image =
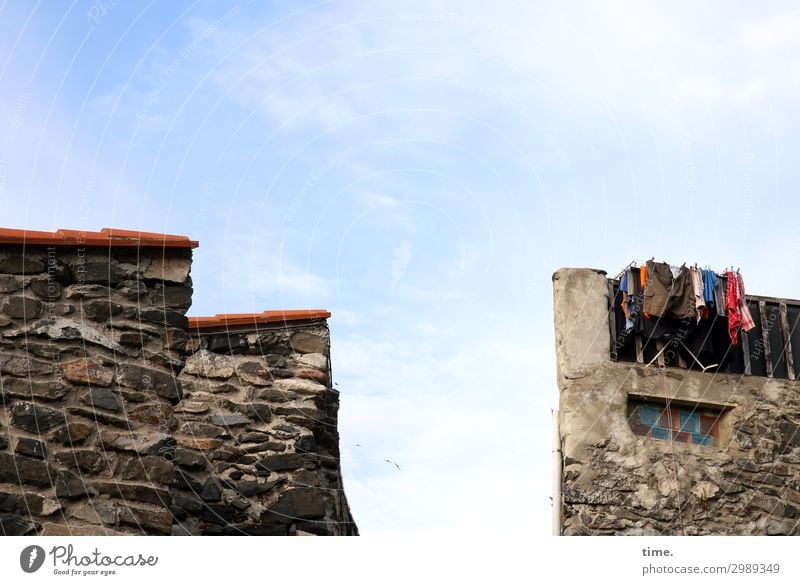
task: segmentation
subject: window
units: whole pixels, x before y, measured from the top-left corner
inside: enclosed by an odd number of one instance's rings
[[[718,444],[719,432],[718,424],[724,414],[724,409],[698,405],[671,403],[668,408],[666,401],[643,399],[630,397],[628,401],[628,422],[635,435],[657,439],[708,446]]]

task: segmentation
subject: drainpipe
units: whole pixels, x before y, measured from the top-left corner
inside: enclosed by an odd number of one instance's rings
[[[552,534],[555,536],[561,536],[561,530],[562,494],[561,492],[562,478],[562,456],[559,426],[559,410],[552,410],[552,417],[553,439],[552,458],[553,475],[552,478]]]

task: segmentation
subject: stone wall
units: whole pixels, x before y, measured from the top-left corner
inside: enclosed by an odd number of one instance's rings
[[[555,320],[560,406],[559,419],[563,456],[562,493],[562,532],[566,535],[672,535],[677,534],[800,535],[800,383],[784,380],[616,363],[610,361],[609,299],[606,273],[590,269],[561,269],[554,274]],[[707,446],[666,441],[634,435],[628,420],[626,405],[630,395],[724,409],[717,445]]]
[[[17,246],[0,247],[0,382],[3,402],[0,411],[0,523],[5,534],[65,534],[65,524],[75,533],[171,533],[169,489],[173,481],[173,407],[182,398],[177,376],[184,364],[182,351],[192,290],[190,276],[191,250],[105,249],[58,247],[28,247],[24,255]]]
[[[192,301],[191,246],[134,246],[127,244],[83,247],[68,245],[0,245],[0,535],[124,534],[357,534],[342,488],[337,435],[338,394],[331,386],[328,328],[324,319],[245,327],[237,331],[190,329],[186,313]]]
[[[329,331],[325,322],[280,324],[196,334],[191,339],[194,349],[180,377],[184,391],[184,401],[175,409],[179,424],[175,460],[179,480],[173,485],[172,509],[178,521],[175,534],[236,534],[281,535],[290,534],[357,535],[344,495],[340,472],[337,427],[338,393],[330,386]]]

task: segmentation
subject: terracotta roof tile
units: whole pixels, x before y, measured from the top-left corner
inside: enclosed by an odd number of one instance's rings
[[[33,245],[66,246],[107,247],[147,247],[170,248],[195,248],[200,244],[184,236],[136,231],[111,228],[104,228],[99,232],[91,232],[63,229],[53,232],[0,228],[0,244],[16,244]]]
[[[189,317],[189,328],[199,330],[223,327],[230,327],[305,320],[325,319],[330,318],[331,313],[323,309],[314,309],[310,310],[274,310],[261,313],[241,313],[219,314],[208,317]]]

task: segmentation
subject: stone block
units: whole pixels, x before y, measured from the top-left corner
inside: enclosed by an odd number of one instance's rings
[[[38,277],[30,280],[28,284],[29,290],[35,294],[40,299],[51,302],[57,300],[61,294],[62,288],[58,281],[44,277]]]
[[[55,452],[54,457],[57,462],[68,467],[79,470],[84,473],[94,474],[106,470],[110,470],[111,466],[103,452],[93,449],[77,449]]]
[[[163,429],[173,427],[175,423],[172,406],[163,402],[157,402],[155,403],[145,404],[131,408],[127,411],[129,419],[148,425],[156,426]]]
[[[94,388],[82,397],[82,403],[95,407],[118,412],[122,410],[122,404],[118,396],[111,390],[103,388]]]
[[[51,401],[61,400],[68,393],[70,389],[60,382],[54,381],[42,381],[29,379],[7,377],[2,379],[2,392],[13,397]]]
[[[144,482],[153,482],[163,484],[172,484],[175,478],[175,469],[172,463],[159,456],[148,456],[140,457],[124,457],[120,459],[117,469],[115,471],[115,476],[125,480],[132,480]],[[176,448],[174,458],[177,458],[178,449]]]
[[[174,403],[178,402],[182,396],[180,383],[178,379],[171,374],[150,368],[129,364],[124,364],[118,367],[118,380],[121,385],[141,391],[152,391],[157,395],[167,399]]]
[[[28,432],[37,434],[42,433],[60,425],[65,424],[66,419],[63,411],[58,410],[40,405],[32,402],[15,402],[8,410],[9,421],[12,426],[22,429]]]
[[[323,353],[327,351],[328,343],[327,339],[319,335],[303,331],[300,331],[292,335],[290,343],[292,348],[295,352],[306,354],[311,353]]]
[[[246,361],[236,364],[236,372],[242,384],[249,384],[257,386],[266,386],[272,384],[272,377],[270,373],[270,369],[264,363],[257,361]]]
[[[159,489],[151,485],[126,483],[119,481],[110,482],[102,481],[101,482],[95,481],[90,485],[100,493],[125,502],[131,501],[152,504],[165,507],[169,505],[171,499],[168,491],[163,489]]]
[[[285,454],[277,454],[267,456],[258,461],[257,467],[272,472],[276,472],[300,469],[306,467],[314,467],[313,459],[307,455],[298,453],[289,453]]]
[[[45,271],[45,265],[41,260],[25,255],[19,253],[15,253],[5,258],[0,259],[0,273],[4,274],[23,275],[29,275]]]
[[[33,376],[51,374],[54,370],[52,363],[32,358],[25,355],[6,355],[0,355],[0,371],[1,373],[24,378],[29,378]]]
[[[45,442],[22,437],[17,439],[14,451],[17,454],[35,458],[38,459],[46,459],[47,455],[47,447]]]
[[[273,384],[274,388],[279,391],[296,394],[310,396],[315,396],[325,392],[328,387],[315,381],[306,379],[291,378],[289,379],[276,380]]]
[[[20,296],[10,296],[5,298],[0,305],[0,310],[10,318],[28,321],[33,321],[41,315],[43,307],[43,302],[34,297],[22,295]]]
[[[200,350],[186,360],[186,364],[183,373],[189,374],[203,378],[208,378],[224,380],[233,376],[235,372],[233,360],[229,356],[225,356],[214,354],[206,350]]]
[[[99,386],[105,387],[110,386],[114,378],[114,374],[113,370],[104,366],[95,360],[86,358],[82,358],[61,364],[62,375],[68,380],[77,384]]]
[[[150,259],[142,273],[144,279],[160,281],[164,283],[177,284],[182,284],[187,283],[189,275],[191,263],[191,255],[187,257],[160,256]]]
[[[31,534],[37,531],[40,526],[38,523],[23,519],[23,518],[6,514],[0,514],[0,535],[9,536],[23,536]]]
[[[134,504],[127,501],[124,505],[120,505],[118,512],[118,517],[120,522],[137,527],[143,533],[156,533],[165,535],[169,535],[171,532],[173,517],[167,508],[153,505],[141,504]]]
[[[155,431],[145,431],[121,432],[103,429],[99,430],[99,439],[103,448],[134,452],[143,455],[162,455],[174,453],[175,438],[168,434]]]
[[[85,482],[83,478],[67,470],[57,470],[55,476],[55,482],[54,484],[56,496],[60,498],[75,499],[87,496],[93,496],[97,495],[97,491]]]
[[[80,422],[69,422],[66,426],[58,430],[50,436],[50,440],[56,443],[69,445],[74,444],[79,444],[86,440],[91,433],[93,426]]]
[[[289,520],[298,519],[317,519],[325,517],[325,504],[323,499],[321,490],[308,488],[296,488],[287,490],[281,494],[276,504],[269,508],[260,520],[265,521],[272,518],[277,518]]]

